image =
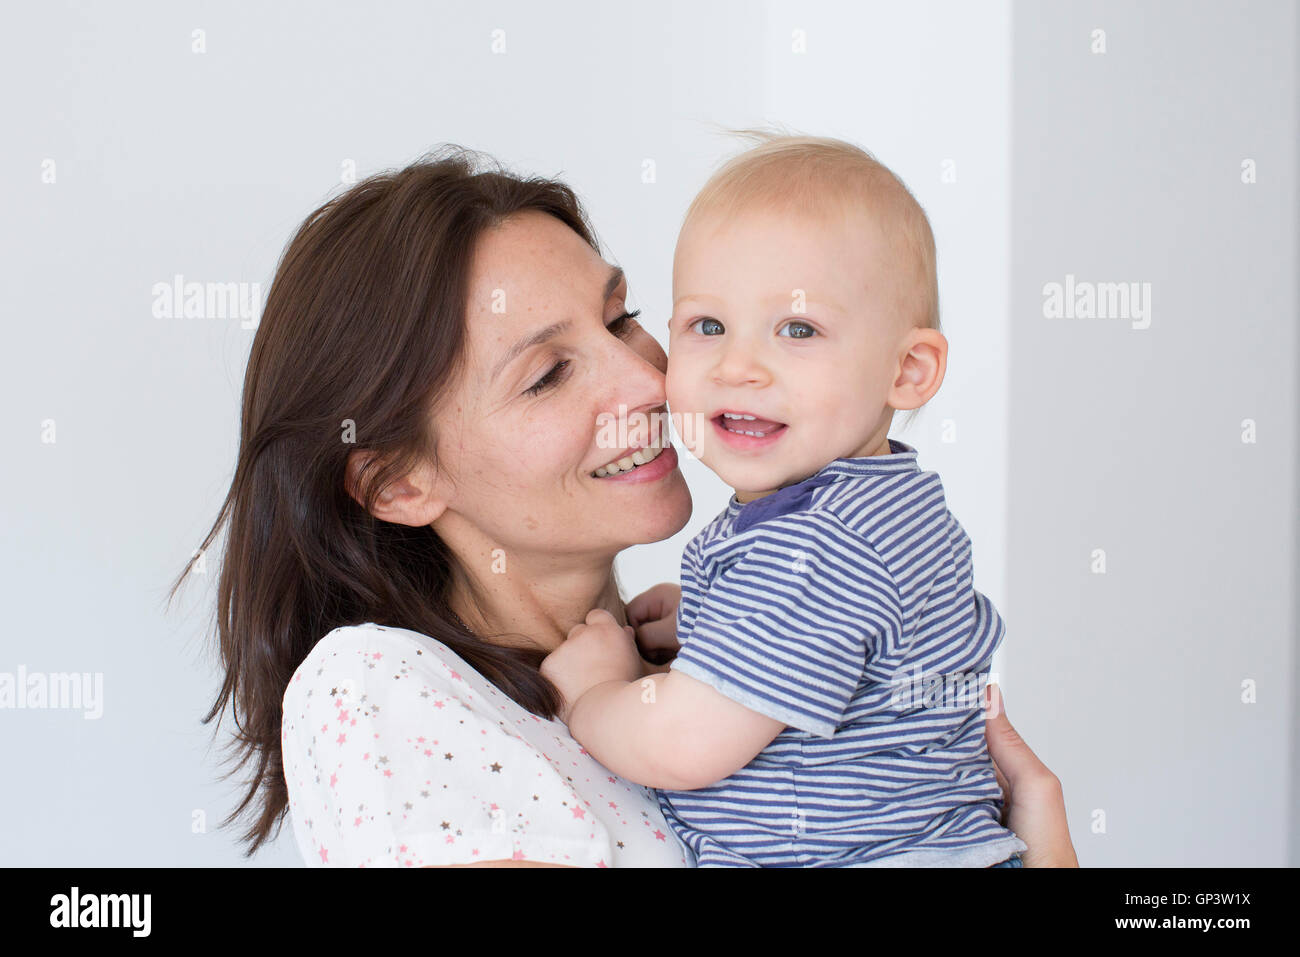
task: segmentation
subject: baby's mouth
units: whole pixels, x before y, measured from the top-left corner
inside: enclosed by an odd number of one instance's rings
[[[771,435],[786,428],[786,424],[766,419],[747,413],[721,412],[713,420],[718,427],[732,433],[761,438]]]

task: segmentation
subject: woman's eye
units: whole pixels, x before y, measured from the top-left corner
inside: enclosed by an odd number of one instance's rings
[[[525,391],[526,395],[535,396],[556,384],[560,380],[570,364],[570,360],[562,360],[554,365],[545,375]],[[612,333],[621,337],[628,335],[632,330],[636,319],[640,314],[640,310],[630,312],[624,312],[605,326]]]
[[[721,322],[711,317],[704,317],[694,321],[688,326],[688,330],[698,326],[698,330],[701,334],[707,336],[720,335],[726,330]]]
[[[554,366],[540,379],[532,386],[527,389],[525,394],[532,396],[537,395],[557,382],[562,373],[569,366],[569,360],[562,360]]]
[[[637,310],[632,312],[625,312],[607,324],[606,328],[612,333],[619,336],[623,336],[631,332],[636,319],[641,314],[641,310]]]
[[[782,335],[787,330],[792,330],[788,337],[793,338],[809,338],[816,335],[816,331],[811,326],[804,322],[798,321],[792,321],[784,326],[778,331],[778,335]]]

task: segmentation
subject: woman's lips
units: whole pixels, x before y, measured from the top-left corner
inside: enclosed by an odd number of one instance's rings
[[[765,449],[775,444],[788,428],[785,424],[763,419],[745,420],[727,419],[720,413],[711,420],[714,433],[729,448],[739,451],[755,451]],[[746,435],[736,429],[748,431],[762,432],[762,435]]]
[[[650,462],[627,471],[622,471],[616,474],[595,478],[600,483],[635,484],[655,481],[673,472],[678,467],[678,456],[672,445],[665,445],[659,455]]]

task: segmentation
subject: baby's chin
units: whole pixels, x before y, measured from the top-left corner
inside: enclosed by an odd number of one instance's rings
[[[726,484],[732,488],[741,503],[768,495],[775,491],[803,480],[815,473],[816,468],[803,474],[801,469],[792,474],[788,469],[776,470],[769,467],[738,467],[731,463],[714,465],[702,459],[703,464],[710,468]]]

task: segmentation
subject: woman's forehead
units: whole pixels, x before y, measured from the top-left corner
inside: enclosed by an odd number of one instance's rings
[[[512,292],[519,298],[518,307],[539,306],[543,303],[529,300],[567,298],[562,294],[569,290],[572,297],[588,299],[602,291],[611,267],[577,232],[555,217],[534,210],[512,216],[480,236],[473,261],[471,287],[477,295],[494,294],[499,303],[503,291],[509,306]]]
[[[483,235],[475,257],[467,313],[469,333],[476,366],[492,381],[517,357],[533,346],[562,335],[588,312],[599,314],[610,297],[624,286],[623,269],[608,263],[572,229],[552,216],[530,212],[513,218]]]

